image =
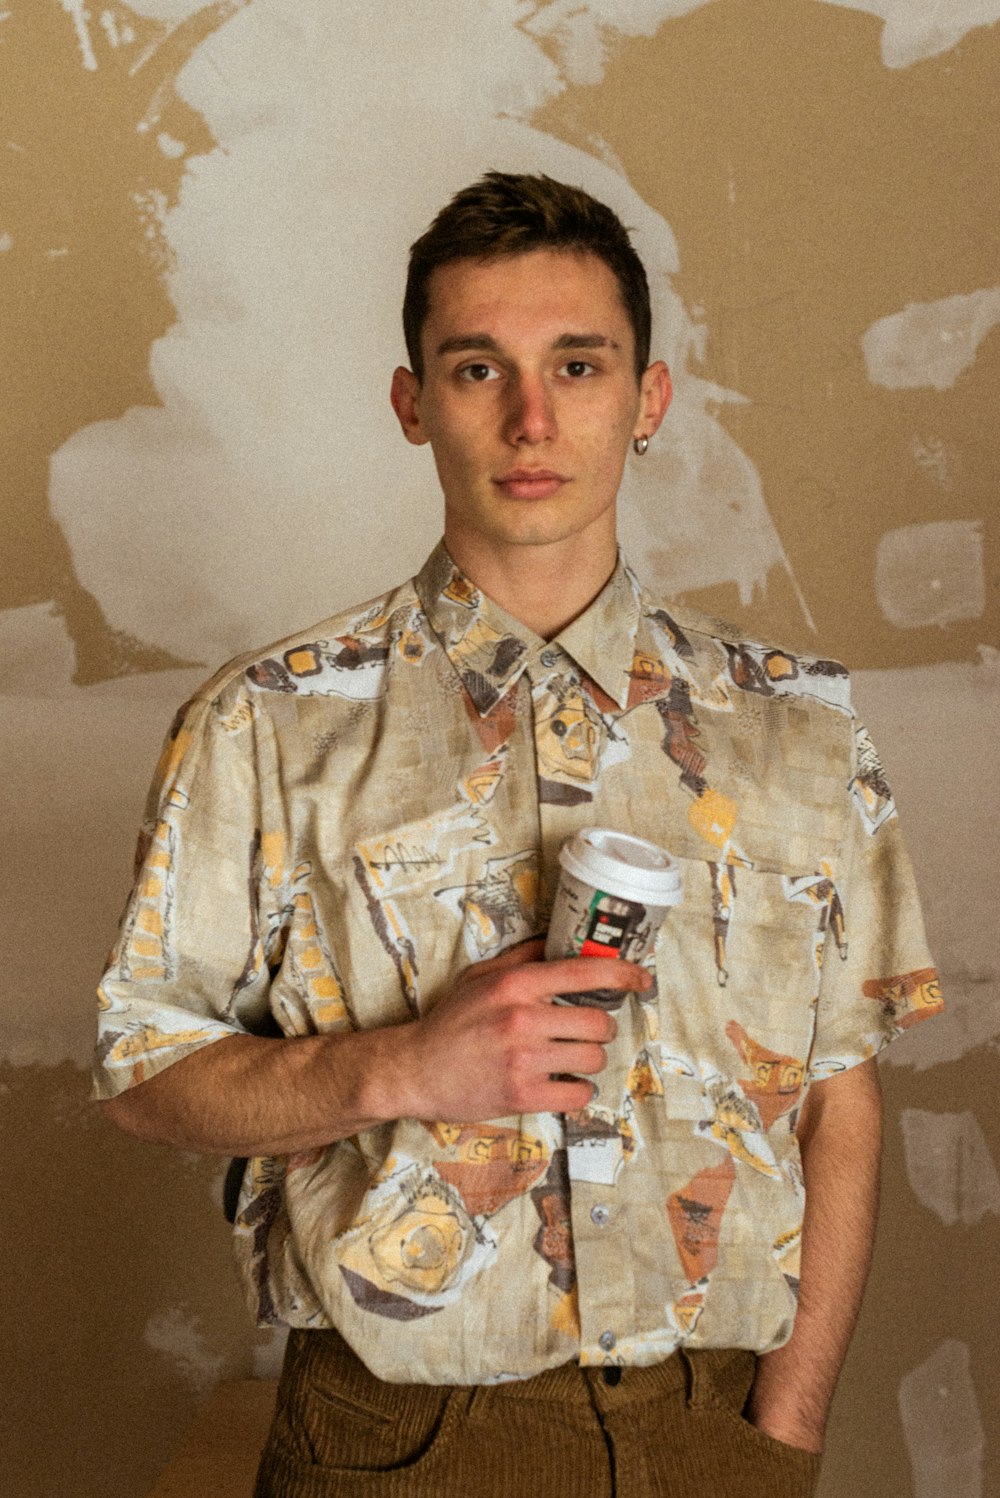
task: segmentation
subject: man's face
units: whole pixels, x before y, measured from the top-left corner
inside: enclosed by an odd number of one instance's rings
[[[435,270],[430,280],[429,310],[422,334],[425,369],[422,383],[408,370],[395,371],[392,401],[408,441],[431,444],[446,506],[445,538],[457,561],[522,545],[540,546],[575,538],[583,545],[607,545],[615,534],[615,503],[628,447],[635,434],[653,435],[670,399],[666,366],[655,365],[636,381],[633,333],[613,272],[597,256],[564,251],[538,250],[489,262],[458,261]]]

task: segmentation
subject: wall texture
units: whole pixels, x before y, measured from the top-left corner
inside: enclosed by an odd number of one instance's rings
[[[387,403],[388,374],[403,355],[398,321],[406,248],[447,195],[488,166],[546,170],[605,196],[634,228],[654,286],[658,351],[673,364],[678,397],[661,437],[627,476],[623,532],[637,567],[654,584],[770,637],[844,657],[902,803],[950,1013],[895,1045],[882,1067],[888,1102],[885,1202],[874,1278],[833,1421],[823,1498],[981,1498],[1000,1489],[995,1282],[1000,1271],[996,891],[1000,602],[996,491],[1000,262],[995,225],[1000,153],[1000,0],[396,0],[218,0],[8,0],[0,12],[0,296],[3,306],[0,694],[2,887],[4,1177],[6,1490],[20,1498],[141,1498],[203,1393],[220,1377],[272,1369],[280,1347],[247,1326],[228,1262],[218,1163],[133,1143],[111,1132],[86,1104],[93,982],[124,898],[145,783],[174,706],[220,661],[371,594],[412,571],[436,538],[440,507],[430,459],[402,443]]]

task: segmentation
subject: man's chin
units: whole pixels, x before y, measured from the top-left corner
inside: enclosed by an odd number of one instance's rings
[[[577,514],[569,513],[555,501],[521,506],[516,513],[507,513],[499,517],[493,535],[497,541],[519,546],[549,546],[575,541],[585,545],[589,537],[596,537],[604,528],[600,525],[601,515],[584,520]],[[612,512],[610,529],[614,530],[614,520]]]
[[[471,543],[477,550],[504,550],[508,548],[541,548],[565,546],[570,543],[583,548],[600,547],[615,539],[615,508],[613,504],[585,518],[559,495],[547,500],[534,502],[516,502],[495,508],[474,518],[446,513],[446,540],[451,537],[457,548]]]

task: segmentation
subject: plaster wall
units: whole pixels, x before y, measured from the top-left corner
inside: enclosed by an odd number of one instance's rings
[[[1000,610],[996,490],[1000,269],[995,230],[1000,100],[1000,4],[985,0],[873,0],[401,0],[390,12],[359,0],[131,0],[8,0],[0,15],[0,283],[3,346],[0,613],[0,941],[5,981],[0,1059],[8,1309],[2,1469],[16,1498],[141,1498],[201,1398],[219,1378],[272,1370],[281,1340],[248,1328],[230,1265],[217,1162],[137,1144],[110,1130],[87,1104],[93,985],[125,896],[145,784],[175,706],[222,660],[378,591],[415,569],[438,535],[440,504],[429,456],[404,445],[387,404],[388,373],[404,357],[398,316],[407,247],[449,193],[489,166],[549,171],[605,197],[632,227],[652,279],[658,352],[671,362],[678,394],[662,435],[625,479],[622,534],[636,566],[653,585],[742,623],[749,633],[843,657],[901,803],[950,1012],[894,1045],[882,1066],[888,1106],[884,1208],[873,1281],[834,1415],[821,1498],[980,1498],[1000,1488],[1000,1426],[993,1387],[1000,1169],[996,888]]]

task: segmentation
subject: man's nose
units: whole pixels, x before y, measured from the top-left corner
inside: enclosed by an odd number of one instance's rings
[[[555,411],[552,392],[544,378],[537,376],[523,376],[510,386],[510,405],[506,421],[506,435],[509,442],[531,444],[540,443],[554,437],[556,429]]]

